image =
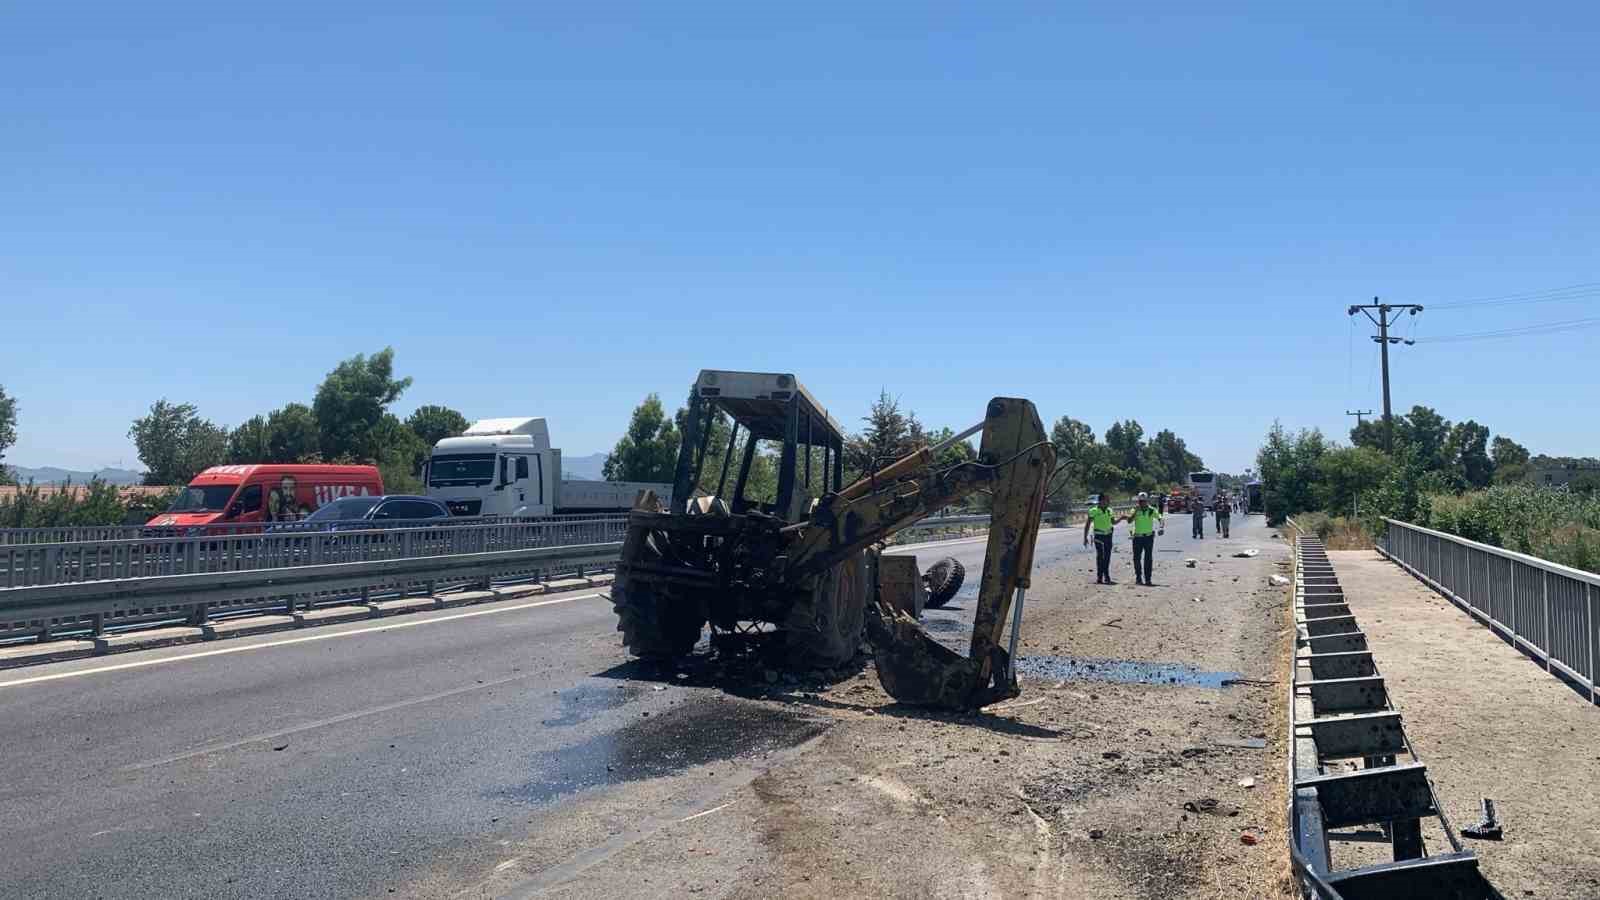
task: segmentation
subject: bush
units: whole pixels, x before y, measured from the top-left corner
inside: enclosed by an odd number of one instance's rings
[[[1437,493],[1421,497],[1412,520],[1415,524],[1588,571],[1600,570],[1600,499],[1558,488],[1554,489],[1527,485],[1502,485],[1457,496]]]
[[[1374,545],[1373,537],[1360,520],[1343,516],[1330,516],[1322,512],[1310,512],[1294,515],[1294,520],[1305,533],[1318,535],[1330,550],[1371,549]]]
[[[170,505],[177,487],[157,496],[140,496],[124,502],[117,487],[99,479],[92,479],[81,494],[72,490],[69,483],[54,491],[47,493],[31,482],[17,491],[12,497],[0,500],[0,528],[30,528],[111,525],[124,525],[131,516],[142,516],[141,522]]]

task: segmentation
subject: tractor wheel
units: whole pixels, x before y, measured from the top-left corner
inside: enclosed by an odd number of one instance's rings
[[[611,599],[619,619],[617,630],[622,632],[624,645],[633,656],[648,660],[666,661],[688,655],[700,638],[703,622],[694,612],[658,602],[659,595],[652,585],[636,583],[625,588],[620,581],[613,585]]]
[[[786,622],[786,640],[791,664],[797,667],[817,669],[834,668],[847,663],[856,656],[864,637],[867,589],[862,555],[856,554],[819,577],[808,601],[798,603]]]
[[[956,558],[947,557],[936,561],[923,576],[928,590],[928,598],[926,604],[928,608],[941,608],[958,593],[964,582],[965,568]]]

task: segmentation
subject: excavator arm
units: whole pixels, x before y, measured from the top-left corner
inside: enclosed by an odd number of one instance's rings
[[[868,613],[868,636],[874,650],[880,680],[891,695],[904,703],[970,710],[1020,693],[1010,654],[999,642],[1016,597],[1011,646],[1014,653],[1023,596],[1029,580],[1046,487],[1055,465],[1055,454],[1032,402],[1015,398],[994,398],[989,404],[984,422],[951,439],[948,444],[982,430],[978,459],[940,467],[935,458],[944,445],[919,449],[819,502],[808,520],[783,530],[791,542],[782,578],[791,583],[812,578],[922,518],[977,491],[988,490],[992,497],[990,529],[969,654],[964,657],[929,638],[915,619],[878,599]]]

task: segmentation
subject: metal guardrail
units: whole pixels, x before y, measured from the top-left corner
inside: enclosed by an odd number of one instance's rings
[[[1584,688],[1591,702],[1600,702],[1600,609],[1600,576],[1530,556],[1392,519],[1384,519],[1388,527],[1378,546],[1379,551],[1520,649],[1535,657],[1553,674],[1558,673]]]
[[[108,581],[55,584],[0,591],[0,637],[34,636],[43,639],[61,631],[101,635],[105,630],[130,625],[181,620],[199,626],[215,615],[273,611],[287,613],[323,605],[366,601],[373,593],[390,591],[403,594],[418,587],[432,595],[444,585],[488,584],[492,580],[543,577],[611,566],[621,551],[620,541],[593,544],[459,553],[446,556],[424,556],[324,563],[284,568],[168,575]]]
[[[190,526],[134,525],[106,525],[23,528],[0,528],[0,545],[118,541],[134,541],[155,537],[228,536],[265,533],[324,531],[328,523],[302,521],[289,522],[221,522]],[[393,519],[368,521],[364,527],[382,529],[483,524],[517,521],[567,521],[606,518],[625,520],[627,513],[595,513],[522,518],[493,516],[455,517],[435,519]]]
[[[143,537],[119,540],[16,544],[0,546],[0,585],[6,588],[171,575],[284,568],[328,563],[394,559],[620,541],[626,529],[626,516],[569,519],[485,520],[481,525],[454,520],[426,520],[384,527],[331,531],[299,529],[242,532],[175,537]]]

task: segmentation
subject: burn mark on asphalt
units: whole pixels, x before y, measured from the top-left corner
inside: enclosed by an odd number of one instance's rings
[[[828,720],[784,709],[730,700],[723,700],[678,707],[658,715],[642,718],[622,728],[592,737],[568,747],[538,753],[529,760],[530,781],[496,793],[500,797],[538,805],[581,790],[672,775],[698,765],[788,748],[816,736],[828,727]]]

